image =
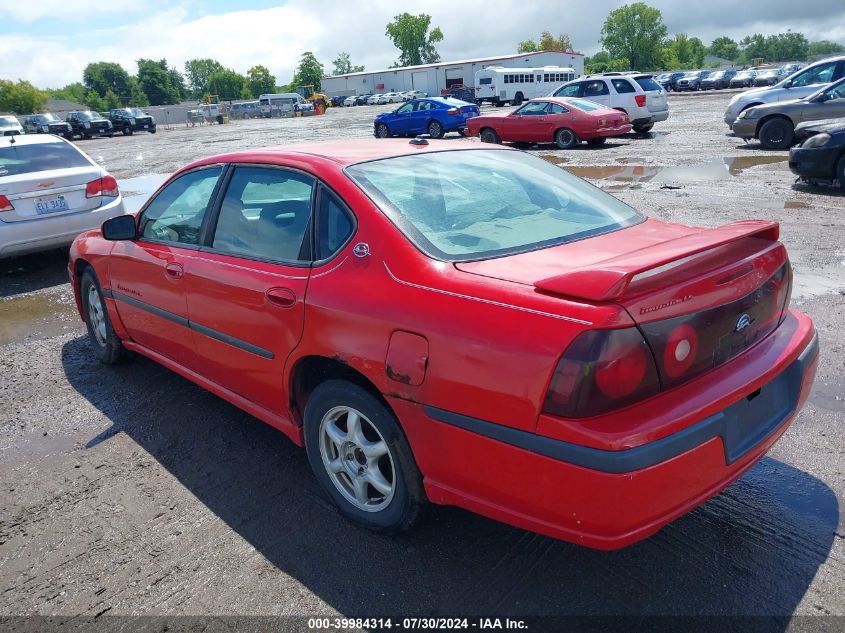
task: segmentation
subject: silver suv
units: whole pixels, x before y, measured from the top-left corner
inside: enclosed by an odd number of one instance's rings
[[[840,56],[819,61],[792,74],[773,86],[749,90],[733,97],[724,115],[724,121],[731,128],[741,112],[751,107],[763,104],[803,98],[816,92],[825,85],[833,82],[845,76],[845,56]]]
[[[588,75],[567,83],[554,91],[553,96],[583,98],[626,113],[636,133],[644,133],[651,130],[655,122],[667,120],[669,115],[668,102],[665,90],[654,79],[651,74],[635,72],[610,72]]]

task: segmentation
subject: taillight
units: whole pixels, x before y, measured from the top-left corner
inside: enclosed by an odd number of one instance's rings
[[[660,385],[656,366],[649,347],[637,327],[617,330],[599,330],[587,332],[579,336],[569,347],[560,360],[552,378],[543,408],[544,413],[569,418],[583,418],[597,415],[646,398],[658,392]]]
[[[8,198],[4,195],[0,195],[0,212],[13,211],[14,207]]]
[[[785,319],[791,298],[793,275],[792,267],[789,261],[787,260],[783,277],[780,287],[777,294],[778,300],[778,306],[780,309],[780,317],[777,324],[779,324]]]
[[[104,177],[87,183],[86,186],[86,196],[87,198],[100,196],[115,197],[119,196],[119,189],[116,179],[110,175]]]
[[[459,114],[461,110],[459,109],[449,109],[447,112],[448,115],[455,115]]]
[[[635,101],[638,107],[644,107],[646,104],[646,96],[644,95],[636,95],[635,97]]]

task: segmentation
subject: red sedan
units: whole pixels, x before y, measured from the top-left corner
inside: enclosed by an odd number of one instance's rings
[[[176,172],[135,215],[115,218],[76,239],[68,266],[80,314],[87,325],[93,350],[104,363],[118,363],[127,351],[145,355],[277,428],[305,450],[318,481],[344,514],[369,528],[392,532],[410,527],[424,503],[453,504],[504,522],[591,547],[610,549],[634,543],[705,501],[747,471],[784,432],[803,404],[814,378],[818,346],[812,320],[789,307],[791,268],[775,222],[746,221],[706,230],[647,218],[621,201],[533,155],[494,146],[415,139],[351,141],[246,151],[201,159]]]
[[[619,136],[630,132],[632,128],[626,113],[583,99],[565,99],[553,97],[530,100],[512,113],[498,113],[475,117],[467,121],[467,136],[480,136],[481,141],[486,143],[515,142],[538,143],[555,143],[562,149],[571,149],[584,140],[590,145],[602,145],[608,137]]]

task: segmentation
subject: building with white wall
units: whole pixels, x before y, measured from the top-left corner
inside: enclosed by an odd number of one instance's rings
[[[547,66],[572,67],[578,77],[584,74],[584,57],[581,53],[570,51],[544,51],[538,52],[430,64],[361,72],[321,78],[321,90],[329,96],[408,91],[419,90],[430,95],[437,95],[455,84],[473,85],[476,71],[489,66],[500,66],[512,68],[533,68]]]

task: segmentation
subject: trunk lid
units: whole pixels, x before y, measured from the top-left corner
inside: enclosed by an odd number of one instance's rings
[[[86,184],[103,176],[102,170],[93,166],[53,170],[48,172],[32,172],[11,176],[0,177],[0,195],[7,196],[15,210],[0,213],[0,219],[4,222],[14,222],[32,220],[42,217],[51,217],[96,209],[113,198],[86,197]]]

